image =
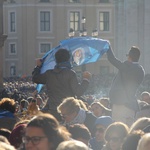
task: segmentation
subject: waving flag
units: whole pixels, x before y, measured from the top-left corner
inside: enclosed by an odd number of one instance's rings
[[[107,40],[103,40],[98,38],[88,37],[75,37],[71,38],[61,41],[59,45],[56,47],[47,52],[42,58],[43,62],[41,69],[41,73],[43,73],[48,70],[51,69],[53,69],[56,64],[55,59],[55,53],[61,48],[67,49],[70,53],[71,54],[71,58],[70,61],[73,67],[75,66],[79,66],[85,64],[92,63],[98,61],[101,57],[109,48],[109,43]],[[38,93],[41,90],[42,84],[38,84],[36,89],[37,89]]]

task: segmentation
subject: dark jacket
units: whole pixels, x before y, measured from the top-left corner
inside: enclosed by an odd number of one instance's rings
[[[17,122],[15,117],[14,114],[8,111],[0,109],[0,128],[5,128],[11,131],[14,127],[14,126],[16,123]]]
[[[93,150],[100,150],[104,147],[103,146],[105,143],[102,141],[98,142],[100,141],[97,141],[95,137],[94,137],[90,139],[89,143],[92,149]]]
[[[93,137],[94,131],[95,123],[97,119],[96,115],[95,117],[91,112],[86,111],[86,117],[84,123],[84,124],[90,131]]]
[[[110,48],[107,53],[108,61],[118,69],[118,73],[115,78],[112,84],[110,91],[109,97],[112,104],[118,104],[125,105],[130,108],[136,111],[140,108],[138,108],[138,103],[136,97],[136,92],[139,86],[143,80],[144,76],[144,71],[143,67],[136,62],[130,62],[128,61],[122,62],[115,57],[111,49],[112,48]]]
[[[56,110],[57,106],[61,103],[64,98],[69,97],[75,97],[75,96],[79,97],[84,93],[87,88],[89,84],[89,81],[83,79],[82,83],[80,84],[78,81],[75,71],[74,71],[67,66],[66,64],[61,64],[63,65],[59,65],[59,67],[55,67],[53,70],[49,70],[42,74],[40,74],[40,68],[35,68],[32,74],[33,75],[32,78],[33,82],[34,82],[38,84],[45,84],[47,88],[48,92],[49,100],[48,99],[49,108],[52,109]]]

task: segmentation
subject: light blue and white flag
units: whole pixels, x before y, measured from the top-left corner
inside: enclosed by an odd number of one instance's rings
[[[53,69],[56,64],[55,59],[55,53],[61,48],[67,49],[70,52],[71,56],[70,62],[72,65],[72,67],[78,66],[86,64],[95,62],[99,60],[104,53],[108,50],[110,45],[109,42],[109,41],[97,38],[89,37],[74,37],[72,38],[71,38],[61,41],[60,44],[56,47],[47,52],[42,58],[43,62],[41,69],[41,73],[43,73],[48,70],[51,69]],[[43,85],[42,84],[38,84],[36,89],[39,93]]]

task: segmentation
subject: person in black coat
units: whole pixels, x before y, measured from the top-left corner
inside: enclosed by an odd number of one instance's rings
[[[61,103],[64,98],[69,97],[80,97],[85,92],[88,87],[90,78],[91,78],[91,74],[88,72],[87,71],[83,72],[83,79],[81,83],[78,82],[77,76],[75,71],[71,69],[71,65],[69,61],[70,60],[70,56],[69,51],[68,51],[65,49],[59,49],[55,54],[56,65],[54,69],[51,70],[47,70],[45,73],[41,74],[40,73],[40,69],[42,65],[42,63],[41,59],[38,59],[37,61],[37,65],[34,70],[32,74],[32,81],[38,84],[45,84],[47,88],[49,98],[46,105],[46,108],[48,108],[49,112],[55,116],[59,121],[60,119],[59,115],[57,112],[57,106]]]

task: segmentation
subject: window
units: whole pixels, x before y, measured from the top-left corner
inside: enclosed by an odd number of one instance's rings
[[[17,53],[16,50],[16,44],[15,43],[11,43],[9,47],[9,54],[16,54]]]
[[[79,3],[81,1],[77,0],[69,0],[70,3]]]
[[[109,3],[109,0],[99,0],[99,3]]]
[[[40,31],[50,31],[50,12],[48,11],[41,11],[40,14]]]
[[[16,74],[16,66],[11,66],[10,69],[10,76],[15,76]]]
[[[10,15],[10,32],[15,32],[16,31],[15,22],[15,16],[16,18],[15,13],[16,12],[11,12]]]
[[[79,31],[80,29],[80,12],[77,11],[73,12],[74,11],[70,12],[70,28],[74,30],[75,31]]]
[[[51,45],[48,43],[41,43],[40,46],[40,54],[43,54],[47,52],[51,49]]]
[[[99,12],[99,30],[102,31],[109,31],[109,12]]]

